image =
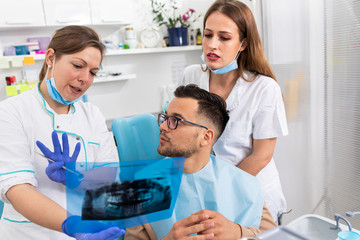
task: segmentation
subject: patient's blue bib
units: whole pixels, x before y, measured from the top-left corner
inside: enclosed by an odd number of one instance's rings
[[[238,223],[246,227],[253,227],[258,228],[260,224],[263,209],[264,199],[261,186],[257,179],[253,176],[238,168],[211,155],[210,160],[206,166],[198,172],[189,174],[183,173],[178,197],[171,218],[151,223],[151,225],[158,239],[165,237],[171,229],[174,223],[195,213],[203,209],[216,211],[220,213],[225,217],[233,222]]]

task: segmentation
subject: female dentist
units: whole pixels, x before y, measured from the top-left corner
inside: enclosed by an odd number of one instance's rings
[[[91,169],[93,162],[111,162],[115,161],[109,136],[104,118],[97,107],[78,100],[86,91],[90,87],[101,64],[104,48],[96,32],[91,28],[83,26],[66,26],[56,31],[48,47],[44,64],[39,76],[40,82],[34,89],[2,101],[0,107],[0,199],[5,202],[3,214],[0,223],[0,235],[2,239],[69,239],[73,236],[77,239],[114,239],[124,234],[124,230],[114,227],[100,227],[99,232],[87,234],[81,233],[68,233],[66,228],[72,224],[78,224],[79,217],[72,216],[67,218],[65,193],[66,189],[59,178],[51,179],[51,174],[56,174],[59,169],[51,169],[52,164],[43,157],[35,142],[39,140],[49,146],[56,135],[64,132],[63,141],[69,136],[68,142],[70,147],[67,151],[74,152],[74,159],[85,163],[81,166],[83,170]],[[64,142],[64,154],[66,147]]]
[[[227,161],[247,172],[256,176],[262,184],[266,203],[275,221],[280,214],[286,210],[286,202],[282,190],[276,166],[272,157],[277,137],[288,134],[285,112],[280,88],[276,81],[274,74],[264,54],[254,18],[249,8],[238,0],[217,0],[210,7],[204,17],[203,42],[203,52],[201,57],[207,69],[199,65],[193,65],[186,68],[183,79],[179,85],[186,85],[190,83],[194,83],[203,88],[220,96],[225,99],[230,113],[230,119],[224,132],[212,149],[219,158]]]

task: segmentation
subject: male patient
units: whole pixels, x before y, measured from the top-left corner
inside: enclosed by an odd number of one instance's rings
[[[164,115],[160,113],[158,119],[161,131],[158,152],[162,155],[172,157],[185,157],[184,171],[178,197],[171,218],[127,229],[125,240],[136,239],[160,239],[164,240],[171,239],[183,239],[197,233],[196,239],[236,239],[246,236],[252,236],[276,226],[264,203],[261,186],[255,177],[228,163],[210,155],[212,147],[223,131],[229,118],[225,102],[218,96],[191,84],[186,86],[180,86],[174,91],[175,97],[170,103]]]

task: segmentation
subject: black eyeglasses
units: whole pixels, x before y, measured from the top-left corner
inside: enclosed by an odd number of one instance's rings
[[[158,117],[158,121],[159,125],[160,125],[166,121],[167,121],[167,125],[169,129],[175,130],[177,127],[179,122],[184,122],[192,125],[201,127],[207,129],[209,129],[208,128],[202,125],[197,124],[174,116],[167,116],[164,114],[159,114]]]

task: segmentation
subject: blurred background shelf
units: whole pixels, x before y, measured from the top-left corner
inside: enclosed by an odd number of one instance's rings
[[[122,81],[127,80],[134,79],[136,78],[136,74],[120,74],[122,75],[114,76],[98,77],[95,78],[93,83],[101,83],[117,81]]]
[[[201,50],[203,46],[199,45],[195,45],[197,46],[185,46],[175,47],[155,48],[145,48],[129,49],[109,50],[106,51],[105,56],[114,56],[122,55],[143,54],[159,53],[176,52],[181,52],[192,51]],[[0,58],[4,58],[9,60],[10,62],[12,58],[27,57],[31,56],[34,57],[34,61],[40,60],[44,60],[45,58],[45,54],[39,54],[35,55],[23,55],[5,56],[1,56]]]

